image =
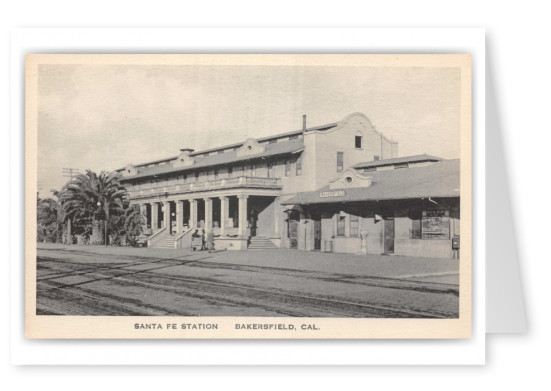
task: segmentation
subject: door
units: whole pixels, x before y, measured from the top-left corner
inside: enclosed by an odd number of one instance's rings
[[[299,218],[299,213],[295,211],[293,211],[289,214],[288,223],[288,232],[289,244],[291,249],[297,249],[298,239],[298,230]]]
[[[258,218],[258,213],[254,208],[251,212],[250,219],[250,236],[257,236]]]
[[[321,221],[320,219],[316,219],[312,222],[314,222],[314,250],[321,250]]]
[[[394,252],[394,246],[395,228],[394,219],[392,218],[393,219],[388,219],[384,220],[384,254],[393,254]]]

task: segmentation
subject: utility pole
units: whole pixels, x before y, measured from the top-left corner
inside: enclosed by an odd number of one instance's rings
[[[73,177],[79,174],[79,169],[73,168],[62,168],[62,173],[63,177],[69,177],[72,182]]]

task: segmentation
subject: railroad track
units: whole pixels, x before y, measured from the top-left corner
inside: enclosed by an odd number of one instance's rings
[[[106,303],[108,310],[110,305],[122,307],[122,312],[129,315],[160,315],[177,315],[190,316],[180,311],[174,314],[174,309],[156,306],[151,314],[151,305],[140,301],[130,304],[117,298],[83,287],[91,282],[102,281],[115,281],[130,286],[137,285],[154,290],[205,301],[211,304],[238,307],[253,307],[288,316],[370,317],[403,318],[403,317],[438,318],[453,317],[455,314],[423,311],[409,308],[399,308],[372,303],[356,302],[328,296],[314,296],[298,292],[283,292],[274,289],[249,286],[206,278],[175,276],[168,276],[152,272],[159,269],[196,262],[196,260],[174,259],[169,260],[165,259],[144,260],[122,265],[92,266],[83,267],[80,263],[43,257],[39,257],[39,264],[55,273],[37,278],[40,285],[39,295],[46,298],[61,290],[93,300]],[[65,284],[54,281],[59,278],[84,275],[95,276],[93,279],[73,284]],[[155,267],[144,270],[123,270],[129,267],[152,263]],[[51,265],[47,267],[43,261],[65,266],[60,268]],[[281,269],[282,273],[290,273],[289,269]],[[388,285],[385,289],[397,289]],[[413,291],[418,287],[412,285]],[[440,292],[446,294],[445,290]]]
[[[407,279],[353,275],[349,274],[334,273],[262,266],[232,264],[216,262],[198,262],[208,257],[197,259],[181,259],[177,258],[169,259],[155,259],[148,261],[144,260],[130,263],[126,263],[118,266],[108,266],[92,267],[78,270],[81,274],[102,270],[120,270],[142,264],[155,263],[167,264],[167,267],[184,265],[191,267],[206,269],[227,270],[261,273],[268,273],[272,275],[282,275],[322,280],[328,282],[339,282],[372,287],[379,287],[395,289],[402,289],[422,292],[452,294],[459,297],[459,288],[457,284],[452,284],[433,282],[423,282]],[[44,260],[48,260],[81,266],[82,264],[75,262],[57,260],[53,258],[39,257]],[[64,277],[53,275],[53,279]]]

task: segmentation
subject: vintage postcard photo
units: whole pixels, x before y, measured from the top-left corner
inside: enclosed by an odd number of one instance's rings
[[[26,329],[27,338],[95,338],[274,339],[471,338],[471,56],[466,54],[370,55],[366,54],[218,55],[29,55],[26,60]]]

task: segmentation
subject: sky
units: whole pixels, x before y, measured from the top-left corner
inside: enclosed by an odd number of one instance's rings
[[[353,112],[363,112],[380,132],[398,142],[399,157],[425,153],[445,158],[459,158],[460,112],[460,68],[392,67],[283,66],[127,65],[73,65],[45,64],[39,66],[38,81],[38,178],[41,197],[51,196],[50,189],[60,189],[68,179],[62,175],[62,168],[89,169],[97,172],[119,169],[130,163],[137,164],[178,155],[180,149],[186,147],[198,150],[244,141],[248,137],[256,138],[302,129],[302,115],[306,114],[308,127],[337,122]]]

